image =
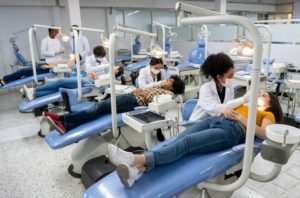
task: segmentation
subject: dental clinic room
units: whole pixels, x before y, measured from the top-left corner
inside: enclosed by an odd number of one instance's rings
[[[201,198],[300,198],[300,0],[97,0],[0,0],[0,126],[0,198]]]

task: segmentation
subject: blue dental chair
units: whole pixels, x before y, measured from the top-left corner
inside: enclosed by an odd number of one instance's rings
[[[165,51],[169,54],[165,55],[166,59],[171,52],[172,52],[173,46],[171,44],[172,39],[169,37],[167,39],[166,37],[165,44]]]
[[[180,67],[191,66],[196,65],[201,66],[202,64],[205,60],[205,39],[206,38],[203,37],[199,38],[197,43],[198,45],[197,47],[193,48],[189,54],[189,61],[187,61],[183,63],[176,66],[176,67]],[[207,46],[207,56],[211,55],[210,54],[210,50]]]
[[[141,36],[137,36],[135,39],[135,43],[132,47],[133,53],[133,55],[137,55],[141,48],[140,37]],[[126,54],[123,56],[117,57],[114,61],[114,63],[117,63],[126,61],[130,61],[131,60],[131,56],[130,54]]]
[[[245,144],[242,141],[240,144],[226,150],[207,154],[189,154],[172,163],[159,166],[149,172],[140,174],[137,178],[131,189],[127,189],[120,181],[116,171],[115,171],[108,175],[86,190],[82,197],[82,198],[91,197],[104,198],[108,197],[129,198],[133,197],[146,198],[173,197],[196,185],[197,184],[225,174],[227,170],[240,163],[244,155]],[[193,110],[197,103],[197,100],[188,100],[182,108],[183,119],[188,120]],[[257,138],[255,139],[253,148],[257,155],[260,150],[261,145],[263,141]],[[169,143],[177,138],[175,137],[158,144],[149,150],[156,150],[164,145]]]
[[[242,76],[247,74],[252,71],[253,64],[249,64],[246,68],[246,71],[244,71],[242,70],[235,73],[235,76]],[[274,57],[270,57],[269,62],[269,76],[271,73],[271,69],[273,66],[273,62],[274,64],[275,59]],[[266,63],[267,59],[265,58],[264,57],[263,62],[261,66],[261,72],[264,73],[265,73],[266,67]],[[233,85],[233,90],[236,91],[244,86],[240,85]],[[268,78],[269,83],[270,82],[273,80],[270,81],[270,78]]]

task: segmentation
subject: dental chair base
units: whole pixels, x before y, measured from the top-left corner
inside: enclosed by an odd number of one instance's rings
[[[75,177],[79,178],[81,177],[82,169],[85,163],[92,159],[99,157],[103,155],[107,155],[107,148],[109,144],[115,144],[116,140],[113,136],[112,132],[110,130],[107,132],[102,132],[104,133],[94,135],[83,140],[79,142],[73,150],[71,154],[71,163],[72,163],[69,167],[69,174]],[[119,140],[118,144],[121,149],[125,150],[130,147],[137,147],[141,145],[144,141],[144,135],[138,133],[130,128],[125,126],[120,128],[121,133],[122,135]]]

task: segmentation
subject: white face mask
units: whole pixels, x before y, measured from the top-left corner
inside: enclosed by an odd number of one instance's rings
[[[103,58],[97,58],[97,60],[101,62],[102,60],[103,62]]]
[[[72,36],[73,38],[74,34],[73,32],[72,32],[70,32],[70,36]]]
[[[151,70],[156,76],[159,72],[160,74],[160,70],[151,69]]]
[[[228,88],[232,87],[234,83],[234,79],[225,79],[222,77],[225,81],[225,84],[224,84],[221,82],[220,82],[223,86]]]

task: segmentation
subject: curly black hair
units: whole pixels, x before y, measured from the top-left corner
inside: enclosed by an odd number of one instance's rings
[[[184,94],[185,90],[185,84],[180,78],[178,75],[173,75],[169,77],[172,78],[174,80],[173,84],[172,88],[173,87],[172,93],[173,92],[175,94]]]
[[[212,54],[206,58],[206,59],[202,65],[201,67],[201,71],[203,75],[208,79],[210,75],[217,83],[217,75],[221,75],[222,76],[226,73],[227,73],[230,68],[234,68],[234,63],[232,59],[227,55],[222,52],[217,54]]]

